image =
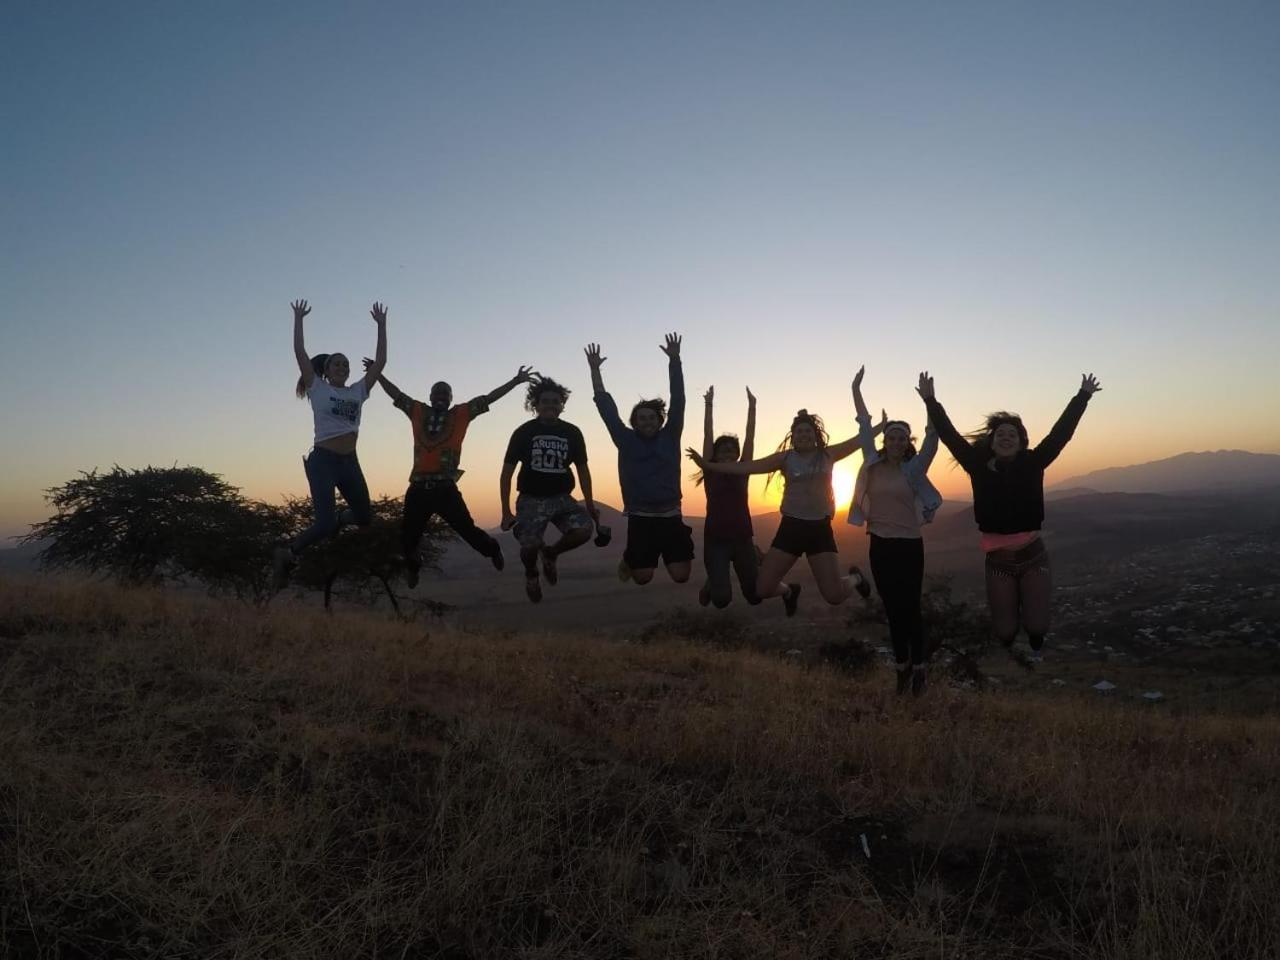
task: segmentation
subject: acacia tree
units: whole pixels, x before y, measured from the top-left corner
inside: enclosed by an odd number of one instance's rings
[[[272,548],[311,523],[310,501],[291,497],[279,506],[246,499],[221,477],[196,467],[124,469],[117,465],[110,472],[91,471],[45,492],[55,514],[34,526],[21,542],[41,545],[40,563],[44,569],[78,568],[130,583],[197,581],[217,592],[230,592],[242,599],[264,600],[271,595],[270,559]],[[324,592],[326,608],[336,594],[364,603],[384,592],[398,612],[400,608],[393,586],[404,573],[398,538],[399,501],[383,497],[374,506],[375,521],[369,528],[347,531],[306,551],[294,582]],[[449,527],[435,522],[423,540],[423,565],[436,568]],[[432,610],[440,608],[429,601],[419,601]]]

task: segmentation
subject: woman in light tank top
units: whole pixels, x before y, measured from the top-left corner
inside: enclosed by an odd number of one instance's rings
[[[386,306],[376,301],[370,311],[378,331],[375,357],[363,378],[348,386],[351,365],[344,353],[308,355],[304,344],[303,319],[311,312],[306,299],[291,303],[294,314],[294,352],[300,375],[295,391],[299,399],[306,398],[311,405],[314,423],[314,447],[303,461],[314,509],[314,522],[289,544],[277,547],[274,556],[275,586],[283,588],[299,554],[311,544],[336,534],[343,522],[366,526],[372,521],[370,495],[355,452],[362,407],[387,360],[386,323]],[[335,491],[342,493],[348,509],[337,513]]]
[[[756,594],[761,598],[782,597],[788,616],[795,612],[801,585],[782,581],[800,557],[805,555],[822,597],[833,606],[842,603],[855,588],[866,597],[870,588],[855,567],[846,576],[841,573],[831,522],[835,509],[831,478],[833,464],[851,455],[859,446],[858,436],[830,445],[821,418],[802,409],[793,419],[790,430],[774,454],[761,459],[743,462],[711,461],[690,447],[688,454],[705,473],[752,474],[781,474],[783,481],[780,526],[759,570]]]
[[[899,696],[909,691],[917,697],[925,692],[928,655],[925,644],[921,602],[924,568],[922,525],[930,522],[943,500],[926,476],[938,448],[938,434],[929,422],[921,449],[917,453],[909,424],[900,420],[885,421],[882,447],[876,448],[869,414],[860,389],[865,367],[854,377],[853,392],[864,458],[855,483],[855,493],[848,517],[850,524],[866,527],[869,538],[869,566],[885,611],[896,662],[896,688]]]

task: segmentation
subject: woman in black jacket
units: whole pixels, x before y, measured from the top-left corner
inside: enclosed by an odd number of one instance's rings
[[[967,437],[958,432],[934,394],[933,378],[922,373],[918,389],[939,436],[971,480],[974,502],[974,515],[982,534],[981,545],[986,557],[986,586],[994,634],[1006,646],[1011,646],[1021,626],[1027,633],[1033,661],[1038,661],[1050,620],[1051,577],[1048,554],[1040,535],[1044,514],[1043,478],[1045,469],[1057,458],[1073,434],[1092,396],[1102,388],[1092,373],[1082,377],[1080,389],[1043,441],[1032,449],[1020,416],[1002,411],[988,415],[984,428]]]

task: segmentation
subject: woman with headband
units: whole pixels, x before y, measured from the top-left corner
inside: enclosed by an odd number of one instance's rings
[[[871,420],[860,389],[866,367],[862,367],[852,383],[863,457],[847,522],[866,527],[870,540],[868,565],[885,609],[896,662],[897,693],[920,695],[925,691],[927,662],[921,609],[924,563],[922,525],[931,522],[943,499],[926,475],[937,451],[938,435],[929,421],[921,449],[917,453],[909,424],[899,419],[884,422],[882,446],[877,450]]]

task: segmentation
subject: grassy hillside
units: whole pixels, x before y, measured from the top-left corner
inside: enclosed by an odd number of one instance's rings
[[[593,635],[455,632],[434,623],[283,607],[264,611],[173,593],[49,580],[5,580],[0,586],[0,949],[4,957],[774,957],[1265,958],[1280,940],[1280,722],[1270,718],[1187,715],[1067,698],[978,694],[936,686],[922,702],[895,701],[883,672],[857,678],[734,647],[731,631],[629,644]]]

